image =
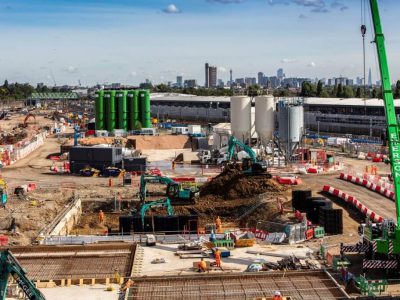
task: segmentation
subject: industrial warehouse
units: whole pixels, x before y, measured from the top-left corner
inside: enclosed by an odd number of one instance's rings
[[[6,79],[0,89],[0,267],[0,299],[25,299],[36,300],[69,299],[129,300],[144,299],[227,299],[278,300],[400,299],[400,185],[399,112],[400,79],[395,85],[390,80],[386,46],[382,28],[377,0],[362,0],[361,5],[361,24],[370,4],[372,48],[378,60],[379,84],[372,84],[371,71],[366,85],[365,25],[361,25],[364,50],[364,78],[357,78],[357,98],[353,98],[352,80],[340,75],[334,87],[324,86],[321,79],[288,78],[281,67],[273,77],[259,71],[258,76],[233,79],[233,70],[206,62],[202,75],[206,78],[203,88],[183,68],[175,83],[153,85],[150,79],[133,85],[134,78],[149,73],[154,63],[163,80],[169,74],[162,59],[148,62],[144,54],[133,53],[148,65],[146,72],[135,59],[129,67],[129,77],[125,74],[128,56],[120,64],[114,51],[114,62],[102,57],[100,65],[111,71],[96,76],[128,78],[129,84],[114,82],[85,87],[79,78],[76,86],[57,86],[58,75],[87,77],[88,65],[69,66],[54,74],[50,66],[48,78],[55,86],[10,83]],[[297,15],[300,9],[321,15],[345,13],[355,7],[332,1],[291,1],[263,3],[272,10],[296,8],[296,21],[313,23],[314,15]],[[197,16],[189,10],[194,8],[187,3],[182,9],[173,3],[154,14],[167,25]],[[128,4],[112,6],[107,15],[120,15],[118,30],[122,30],[125,17],[150,18],[148,4],[140,2],[132,12]],[[250,5],[244,1],[205,1],[204,5],[213,5],[214,10]],[[60,12],[47,1],[45,5],[38,3],[42,14]],[[104,14],[105,3],[98,2],[95,12],[85,22]],[[280,59],[282,64],[293,65],[305,62],[288,57]],[[320,61],[310,61],[303,65],[311,70],[318,70]],[[102,18],[98,30],[115,26]],[[93,4],[81,7],[80,18],[93,8]],[[227,85],[217,76],[219,72],[231,77]],[[65,2],[65,17],[74,9]],[[33,7],[19,1],[25,13]],[[167,41],[159,39],[159,52]],[[386,3],[382,10],[386,14],[389,9]],[[154,50],[147,44],[145,53]],[[186,64],[188,57],[178,56]],[[167,57],[174,57],[172,48]]]
[[[295,103],[304,106],[305,122],[305,130],[317,133],[318,125],[321,132],[335,134],[352,134],[361,136],[380,137],[385,131],[385,119],[383,102],[379,99],[356,99],[318,98],[277,98],[277,104],[279,101]],[[208,97],[184,95],[166,94],[156,94],[151,97],[152,108],[151,109],[151,114],[161,120],[165,120],[172,118],[179,120],[191,120],[201,122],[230,122],[230,112],[231,106],[229,97]],[[400,113],[400,104],[396,103],[396,111]]]

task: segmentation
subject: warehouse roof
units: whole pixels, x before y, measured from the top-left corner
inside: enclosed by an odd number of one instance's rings
[[[383,100],[375,98],[373,99],[349,98],[304,98],[304,103],[308,105],[322,105],[345,106],[370,106],[383,107]],[[230,97],[218,96],[200,96],[183,94],[171,93],[155,93],[151,94],[151,100],[164,101],[191,102],[230,102]],[[302,99],[300,98],[275,98],[276,101],[288,99],[288,100],[295,99]],[[395,106],[400,108],[400,99],[395,99]]]
[[[193,101],[200,102],[230,102],[230,97],[216,96],[200,96],[184,94],[170,93],[152,93],[151,96],[151,100],[164,101],[176,101],[189,102]]]
[[[303,103],[310,105],[323,105],[346,106],[377,106],[375,107],[383,106],[383,100],[381,99],[373,98],[375,99],[371,99],[351,98],[344,99],[342,98],[305,98]],[[396,107],[400,107],[400,99],[396,99],[395,101],[395,105]]]

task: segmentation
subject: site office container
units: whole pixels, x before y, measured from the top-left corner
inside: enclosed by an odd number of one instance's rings
[[[77,162],[90,164],[95,162],[100,163],[104,163],[104,162],[116,164],[122,162],[122,148],[116,147],[85,147],[79,146],[77,147],[73,147],[70,149],[70,153],[69,157],[71,162]]]

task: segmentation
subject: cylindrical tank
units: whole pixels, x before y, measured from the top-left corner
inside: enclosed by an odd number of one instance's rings
[[[275,104],[273,96],[259,96],[255,98],[255,128],[259,138],[264,145],[273,138],[273,134],[275,129]]]
[[[293,106],[289,107],[289,141],[293,143],[297,143],[301,141],[303,135],[304,129],[304,111],[303,106]]]
[[[128,103],[128,112],[129,110],[128,117],[129,121],[128,122],[128,130],[133,130],[138,129],[141,127],[140,122],[140,111],[138,95],[140,93],[136,90],[131,90],[133,91],[128,91],[127,99]]]
[[[119,129],[123,129],[126,130],[128,129],[127,122],[127,91],[122,90],[116,92],[116,96],[117,112],[117,123],[116,127]]]
[[[105,129],[104,118],[104,90],[100,90],[96,92],[95,107],[95,126],[96,130],[103,130]]]
[[[280,141],[285,143],[288,141],[289,133],[288,135],[289,125],[289,109],[283,101],[278,102],[278,119],[279,137]]]
[[[139,98],[140,108],[142,128],[151,128],[151,117],[150,98],[150,92],[147,90],[143,90],[139,91]]]
[[[104,92],[104,96],[106,107],[106,122],[107,126],[106,129],[110,132],[111,132],[115,129],[116,123],[116,110],[115,99],[116,91],[110,91],[112,90]]]
[[[250,97],[244,96],[235,96],[230,99],[231,104],[231,108],[230,112],[231,116],[231,129],[233,136],[242,141],[243,141],[249,138],[251,130],[251,101]]]

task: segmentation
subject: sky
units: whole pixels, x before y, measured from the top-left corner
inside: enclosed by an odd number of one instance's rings
[[[118,82],[125,84],[138,84],[148,77],[153,83],[174,82],[179,74],[185,79],[196,79],[199,84],[204,84],[204,62],[218,67],[218,79],[229,80],[229,70],[233,69],[233,78],[256,77],[259,70],[272,77],[281,66],[288,77],[326,78],[344,76],[354,78],[363,74],[362,41],[360,32],[361,18],[361,0],[145,0],[0,0],[0,82],[7,79],[11,82],[45,83],[49,85],[76,84],[88,85]],[[398,15],[400,4],[399,0],[379,0],[381,15],[387,45],[392,81],[400,79],[400,19]],[[368,4],[365,21],[367,26],[367,68],[371,67],[373,80],[378,80],[378,70],[374,45],[369,43],[372,39],[370,15]]]

